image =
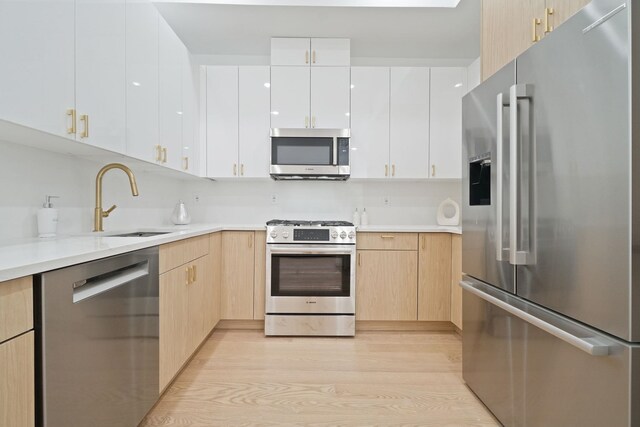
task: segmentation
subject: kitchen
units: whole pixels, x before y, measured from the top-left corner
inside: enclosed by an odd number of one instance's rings
[[[2,190],[0,268],[0,346],[2,425],[263,425],[268,424],[575,425],[638,425],[637,409],[630,404],[639,391],[632,307],[636,295],[625,287],[625,258],[608,266],[588,257],[605,256],[592,247],[566,259],[573,268],[553,270],[558,300],[547,302],[534,285],[555,248],[536,236],[536,226],[572,242],[604,241],[610,252],[632,237],[626,215],[572,199],[566,194],[601,190],[602,199],[618,206],[629,203],[588,173],[581,182],[562,181],[565,197],[604,226],[601,232],[582,234],[566,220],[569,204],[555,200],[566,221],[549,230],[546,222],[511,221],[551,212],[533,185],[512,197],[513,176],[548,165],[549,157],[518,155],[508,149],[511,139],[529,143],[526,125],[513,134],[523,117],[546,118],[530,88],[510,89],[523,81],[551,97],[527,70],[547,60],[561,64],[557,50],[569,32],[595,38],[609,68],[575,74],[578,87],[583,81],[599,88],[598,76],[620,73],[611,99],[623,99],[637,89],[620,62],[640,57],[624,22],[638,19],[632,4],[607,0],[546,2],[517,9],[502,1],[418,2],[338,2],[331,7],[314,2],[233,1],[181,2],[135,0],[20,2],[4,0],[0,4],[1,35],[0,114]],[[570,397],[552,405],[517,366],[527,360],[527,334],[544,343],[545,333],[573,344],[552,349],[588,371],[605,373],[580,382],[576,376],[548,387]],[[617,267],[615,301],[629,304],[614,320],[598,323],[601,310],[573,288],[578,263],[592,264],[591,277],[603,278]],[[554,166],[580,178],[592,157],[559,158]],[[594,115],[580,135],[605,138]],[[543,346],[531,356],[536,374],[547,363]],[[629,157],[615,149],[590,169]],[[622,102],[610,102],[622,118],[634,123]],[[622,189],[631,170],[613,174]],[[592,412],[606,394],[608,411]],[[594,359],[617,365],[601,371]],[[501,137],[506,149],[485,145]],[[496,115],[496,95],[502,94],[501,114]],[[606,314],[605,293],[595,287]],[[572,37],[578,57],[584,44]],[[313,363],[326,374],[309,374]],[[593,355],[584,361],[570,351]],[[616,130],[630,125],[618,118]],[[494,233],[504,236],[500,250]],[[608,140],[625,139],[620,131]]]

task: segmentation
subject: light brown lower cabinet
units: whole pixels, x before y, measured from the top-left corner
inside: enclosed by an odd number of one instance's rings
[[[255,233],[251,231],[224,231],[222,235],[222,271],[221,294],[221,319],[230,320],[251,320],[254,316],[254,290],[255,268]]]
[[[451,233],[421,233],[419,237],[419,264],[418,283],[418,320],[425,321],[449,321],[451,317],[451,243]]]
[[[266,231],[255,231],[255,241],[254,262],[255,260],[254,277],[253,316],[253,320],[263,320],[265,311],[266,264]]]
[[[34,332],[32,331],[0,344],[0,426],[9,426],[32,427],[35,423],[34,354]]]
[[[159,360],[160,366],[159,387],[162,392],[217,323],[219,312],[217,306],[220,300],[216,298],[218,283],[215,279],[216,273],[215,253],[209,252],[210,238],[206,236],[207,246],[202,248],[202,238],[189,239],[201,250],[193,253],[206,254],[174,268],[160,275],[160,326],[160,349]],[[165,247],[161,246],[160,250],[161,256]],[[174,246],[168,246],[173,251]]]
[[[417,288],[418,254],[415,250],[394,251],[382,250],[357,250],[356,293],[356,320],[417,320]]]
[[[452,235],[451,254],[452,263],[451,264],[451,321],[458,329],[462,330],[462,289],[459,285],[459,283],[462,278],[462,235]]]

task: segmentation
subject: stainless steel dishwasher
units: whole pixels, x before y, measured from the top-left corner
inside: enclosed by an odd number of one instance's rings
[[[36,297],[38,308],[36,315],[38,415],[39,425],[46,427],[90,426],[95,427],[136,426],[156,401],[159,395],[159,305],[158,248],[154,247],[69,267],[41,274],[37,280]]]

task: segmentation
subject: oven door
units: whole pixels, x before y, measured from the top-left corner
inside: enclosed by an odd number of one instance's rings
[[[271,244],[267,246],[266,273],[266,314],[296,314],[303,313],[326,314],[355,314],[355,245],[299,245],[291,244],[285,245]]]

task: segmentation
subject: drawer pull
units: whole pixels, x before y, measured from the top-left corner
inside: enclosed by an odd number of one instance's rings
[[[384,239],[392,239],[396,237],[393,235],[381,235],[380,237]]]

